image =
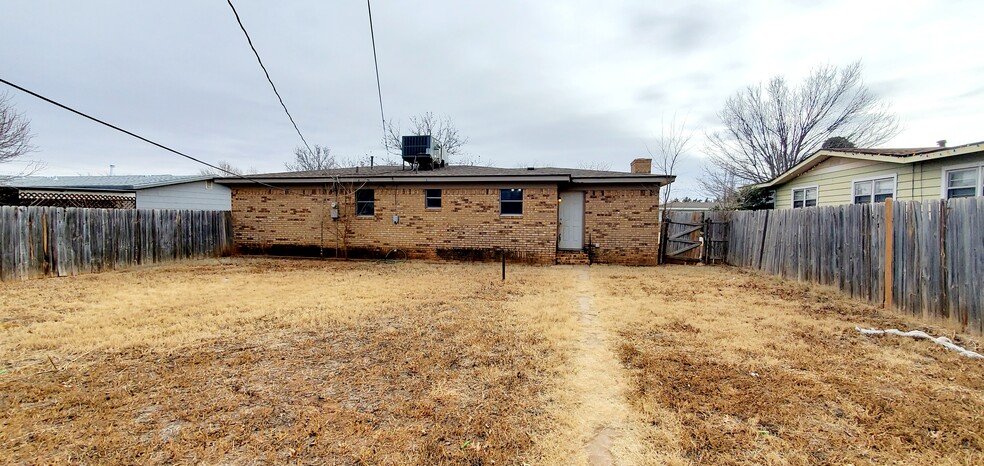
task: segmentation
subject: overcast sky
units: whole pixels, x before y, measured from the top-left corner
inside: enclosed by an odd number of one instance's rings
[[[529,165],[576,166],[594,162],[609,163],[614,170],[627,170],[631,159],[645,156],[663,121],[685,119],[695,134],[688,162],[680,169],[677,194],[697,196],[704,133],[717,127],[716,113],[731,93],[780,73],[797,80],[821,62],[842,65],[862,59],[867,84],[900,115],[905,129],[888,146],[927,146],[942,138],[954,145],[984,140],[984,37],[977,26],[984,15],[984,1],[721,1],[705,2],[603,1],[374,1],[372,7],[386,119],[407,121],[410,115],[428,111],[451,117],[469,141],[466,151],[486,164],[509,167]],[[300,141],[283,112],[225,1],[85,1],[2,0],[0,6],[0,77],[200,158],[265,172],[280,171]],[[267,2],[239,0],[235,4],[284,100],[309,142],[328,146],[340,157],[384,156],[365,1],[311,1]],[[116,174],[192,174],[200,169],[196,164],[103,127],[9,88],[15,106],[30,118],[38,150],[25,159],[45,161],[48,175],[105,174],[114,163]],[[16,171],[18,165],[6,165],[0,172]]]

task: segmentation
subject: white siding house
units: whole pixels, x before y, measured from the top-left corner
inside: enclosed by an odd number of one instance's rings
[[[214,183],[211,176],[141,175],[137,176],[95,176],[27,177],[12,180],[8,185],[19,193],[13,197],[15,205],[40,205],[77,207],[201,210],[231,211],[231,188]]]
[[[136,209],[176,209],[199,210],[222,210],[227,211],[231,210],[231,189],[227,186],[216,184],[211,179],[140,189],[136,191]]]

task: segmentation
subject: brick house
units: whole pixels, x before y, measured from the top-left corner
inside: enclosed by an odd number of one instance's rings
[[[232,214],[237,245],[241,250],[282,254],[345,255],[351,257],[394,257],[462,259],[494,259],[504,251],[509,259],[539,264],[596,262],[643,265],[656,263],[658,247],[658,203],[660,187],[674,181],[673,176],[651,174],[651,160],[639,158],[632,163],[632,173],[558,168],[504,168],[469,166],[445,166],[423,171],[399,166],[382,166],[253,175],[251,179],[275,186],[276,190],[244,179],[222,178],[215,181],[232,188]]]

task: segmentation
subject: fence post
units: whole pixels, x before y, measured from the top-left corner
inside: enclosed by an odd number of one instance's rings
[[[762,263],[767,235],[768,226],[769,222],[769,216],[770,210],[765,210],[765,217],[763,222],[763,226],[760,247],[758,257],[758,263],[757,268],[762,271]]]
[[[894,289],[893,276],[894,235],[893,210],[893,199],[888,197],[885,201],[886,234],[885,241],[885,258],[884,281],[884,305],[887,310],[893,309],[893,293]]]
[[[665,263],[666,244],[669,224],[665,214],[663,220],[660,226],[660,232],[658,249],[657,253],[658,255],[657,264],[661,265]]]

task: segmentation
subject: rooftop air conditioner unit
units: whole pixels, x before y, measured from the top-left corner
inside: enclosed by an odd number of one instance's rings
[[[418,135],[416,136],[402,136],[402,158],[404,162],[408,163],[417,168],[426,170],[445,166],[444,152],[443,149],[431,135]]]

